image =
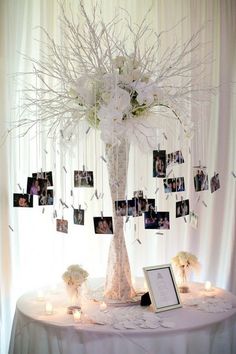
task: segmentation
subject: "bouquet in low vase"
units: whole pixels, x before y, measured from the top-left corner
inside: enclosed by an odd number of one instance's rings
[[[180,293],[187,293],[190,291],[189,288],[189,277],[191,272],[199,273],[200,269],[200,264],[196,256],[188,252],[182,251],[181,251],[174,257],[173,257],[171,261],[172,263],[177,276],[177,282],[179,286],[179,289]]]
[[[81,290],[82,286],[87,279],[88,275],[89,275],[87,271],[82,268],[81,266],[76,264],[77,265],[71,265],[67,268],[66,272],[63,273],[62,278],[64,281],[66,285],[66,289],[70,300],[70,307],[81,307],[80,301],[81,299]]]

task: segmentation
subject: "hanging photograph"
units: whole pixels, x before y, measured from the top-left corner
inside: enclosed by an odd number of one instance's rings
[[[216,174],[211,178],[210,183],[211,193],[212,193],[219,189],[220,187],[219,175],[218,173]]]
[[[189,200],[187,199],[185,200],[183,200],[176,202],[176,218],[184,216],[189,215]]]
[[[127,200],[118,200],[120,201],[115,201],[115,208],[116,216],[124,216],[128,215],[128,204]]]
[[[158,177],[162,178],[166,176],[166,151],[164,150],[154,150],[153,153],[153,177]]]
[[[56,231],[64,233],[68,233],[68,221],[63,219],[56,219]]]
[[[41,178],[39,179],[45,179],[47,182],[47,188],[49,188],[53,186],[53,182],[52,171],[48,171],[50,172],[44,172],[32,173],[32,177],[37,179]]]
[[[175,164],[180,164],[184,163],[184,159],[182,153],[181,149],[180,151],[179,149],[178,151],[167,154],[167,167],[168,167]]]
[[[93,187],[94,185],[93,171],[74,171],[74,187]]]
[[[39,198],[39,203],[38,201],[39,206],[46,206],[53,205],[54,198],[53,194],[53,190],[46,190],[46,192],[45,193],[40,195]]]
[[[156,212],[153,210],[144,213],[144,225],[145,229],[170,229],[170,223],[169,212]]]
[[[152,210],[155,210],[155,199],[147,199],[141,198],[143,199],[139,199],[140,209],[142,213]]]
[[[112,217],[94,217],[94,225],[95,233],[98,234],[113,234],[113,228],[112,221]]]
[[[206,167],[200,167],[198,166],[193,168],[194,178],[194,184],[195,190],[196,192],[206,190],[208,190],[208,176],[206,171]]]
[[[181,192],[185,191],[185,186],[184,177],[179,177],[177,178],[176,179],[176,192]]]
[[[74,213],[73,217],[74,221],[74,224],[79,225],[84,225],[84,210],[82,209],[74,209]]]
[[[27,194],[22,194],[14,193],[13,196],[13,206],[16,207],[33,207],[33,195]]]
[[[39,178],[39,179],[31,177],[28,177],[27,182],[27,193],[31,195],[45,195],[47,191],[47,181],[48,180]]]
[[[179,192],[185,191],[184,177],[179,177],[177,178],[173,178],[163,179],[164,188],[164,192],[166,193]]]
[[[135,197],[133,198],[139,198],[137,199],[143,198],[143,191],[141,190],[137,191],[135,191],[133,196]]]
[[[137,198],[133,198],[133,199],[126,201],[128,202],[127,207],[128,205],[128,216],[130,216],[137,217],[142,215],[142,213],[139,209],[139,200]]]
[[[166,179],[163,179],[164,188],[164,192],[167,193],[177,192],[176,191],[176,178],[170,178]]]
[[[190,214],[190,219],[189,221],[191,226],[196,229],[198,228],[198,215],[192,211],[190,211],[189,216]]]
[[[175,279],[171,265],[172,264],[163,265],[148,267],[144,267],[143,269],[145,277],[149,291],[151,302],[155,312],[159,312],[177,308],[182,307],[177,285]]]

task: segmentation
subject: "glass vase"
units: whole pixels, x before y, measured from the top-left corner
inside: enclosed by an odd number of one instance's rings
[[[79,286],[71,285],[67,285],[66,289],[67,291],[69,305],[67,308],[67,312],[71,314],[72,314],[74,310],[81,309],[81,287]]]
[[[182,293],[186,293],[190,292],[189,283],[188,279],[189,273],[185,266],[182,266],[179,270],[179,292]]]
[[[106,145],[106,155],[108,171],[109,182],[113,208],[113,215],[114,235],[111,240],[109,252],[106,279],[105,290],[104,294],[107,299],[117,300],[126,302],[128,300],[132,299],[135,295],[135,291],[132,284],[131,277],[131,273],[127,249],[126,247],[124,231],[124,217],[116,215],[115,204],[116,200],[125,200],[127,195],[126,186],[128,170],[129,152],[130,147],[129,143],[124,140],[114,146]]]

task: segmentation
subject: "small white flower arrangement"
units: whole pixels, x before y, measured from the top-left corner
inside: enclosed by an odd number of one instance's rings
[[[174,268],[177,272],[177,282],[179,285],[179,291],[182,293],[188,293],[189,291],[188,280],[188,276],[191,271],[198,273],[200,270],[200,264],[196,256],[188,252],[182,251],[181,251],[174,257],[173,257],[171,261]]]
[[[177,268],[183,268],[188,271],[192,270],[193,271],[197,273],[200,269],[200,264],[196,256],[188,252],[182,251],[172,258],[172,264]]]
[[[81,266],[76,264],[77,265],[70,265],[65,273],[63,273],[62,278],[68,287],[72,287],[76,289],[77,288],[81,286],[87,279],[88,275],[89,275],[87,271],[82,268]]]

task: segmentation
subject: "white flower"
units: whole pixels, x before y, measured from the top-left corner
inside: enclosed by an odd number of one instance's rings
[[[76,81],[74,87],[72,87],[72,92],[77,93],[78,98],[82,104],[89,105],[94,105],[96,101],[95,92],[94,82],[88,77],[84,75],[84,76],[79,77]]]
[[[124,113],[126,113],[130,108],[131,107],[130,102],[130,93],[125,90],[118,87],[112,91],[112,97],[109,105],[112,106],[113,106],[118,110],[119,110]]]
[[[73,287],[77,287],[81,286],[83,282],[87,279],[88,275],[87,271],[82,268],[81,266],[77,265],[72,265],[68,267],[67,270],[62,276],[63,279],[67,285]]]
[[[114,64],[115,68],[121,68],[123,67],[126,60],[127,60],[126,57],[122,56],[118,56],[112,60],[113,64]]]
[[[200,268],[200,264],[196,256],[188,252],[180,251],[176,256],[172,258],[172,263],[175,267],[179,268],[183,268],[195,271],[196,272],[198,272]]]

